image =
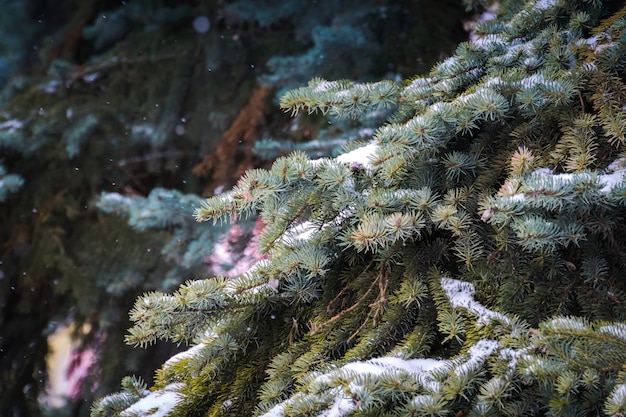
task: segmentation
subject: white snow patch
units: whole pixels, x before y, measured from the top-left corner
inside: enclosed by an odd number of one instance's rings
[[[359,164],[365,167],[371,167],[371,162],[370,160],[373,154],[378,150],[379,146],[377,143],[373,142],[372,143],[356,149],[350,152],[341,155],[336,158],[337,162],[350,164],[354,163]]]
[[[309,240],[318,229],[319,227],[310,221],[307,221],[291,227],[283,233],[280,239],[281,242],[287,243],[297,241],[304,241]]]
[[[559,328],[573,329],[578,331],[583,332],[588,330],[588,326],[581,321],[567,317],[557,317],[557,318],[550,320],[550,325]]]
[[[506,86],[506,83],[499,77],[490,77],[483,85],[487,88],[489,88],[501,86]]]
[[[102,197],[105,201],[116,202],[128,203],[130,199],[130,198],[119,193],[113,192],[112,193],[108,193],[106,194]]]
[[[340,211],[336,218],[333,220],[331,224],[335,226],[340,226],[344,221],[350,217],[356,212],[356,208],[354,204],[352,204]]]
[[[602,193],[607,194],[611,192],[613,188],[624,183],[626,174],[626,158],[619,158],[611,163],[607,168],[606,173],[597,176],[598,184],[603,187],[599,190]],[[591,174],[584,172],[576,174],[567,173],[555,174],[548,168],[541,168],[536,170],[531,174],[534,176],[543,176],[550,177],[554,182],[563,184],[583,179],[589,179]]]
[[[515,370],[518,360],[522,358],[528,358],[529,354],[528,352],[532,350],[532,347],[525,347],[527,348],[517,349],[507,348],[501,349],[500,354],[500,358],[504,360],[509,360],[509,367],[508,365],[509,370]]]
[[[201,343],[196,345],[185,351],[179,353],[173,356],[166,361],[164,365],[164,368],[170,367],[184,359],[186,359],[198,355],[200,351],[205,347],[205,343]]]
[[[585,44],[589,46],[590,48],[595,49],[600,41],[602,41],[606,39],[610,40],[611,38],[609,34],[605,32],[601,32],[590,38],[584,39],[582,39],[576,43],[579,44]]]
[[[468,353],[470,358],[459,363],[455,363],[452,369],[453,373],[457,374],[469,372],[481,366],[488,357],[499,347],[499,343],[494,340],[489,340],[481,339],[469,349]]]
[[[507,197],[502,197],[505,199],[510,202],[520,202],[525,201],[525,195],[522,193],[518,193]]]
[[[471,313],[479,317],[479,319],[476,324],[477,326],[489,324],[492,319],[496,319],[508,324],[510,322],[509,318],[502,314],[489,309],[485,307],[473,299],[475,288],[471,283],[444,277],[440,281],[441,285],[449,299],[452,306],[456,308],[461,307],[466,309]]]
[[[308,160],[308,163],[314,167],[317,167],[327,161],[328,161],[328,158],[317,158],[319,159]]]
[[[567,173],[563,173],[561,174],[553,175],[552,178],[556,181],[561,183],[562,184],[571,182],[576,178],[573,174]]]
[[[488,35],[479,36],[475,37],[472,42],[478,46],[485,48],[495,44],[498,45],[503,45],[507,43],[507,41],[502,35],[496,34],[486,34]]]
[[[340,368],[333,371],[328,375],[320,375],[315,382],[329,382],[335,377],[339,376],[343,378],[340,373],[343,371],[349,371],[361,375],[366,374],[375,376],[379,376],[386,372],[393,371],[404,371],[412,375],[424,386],[432,390],[437,390],[440,384],[432,378],[432,371],[445,366],[449,364],[449,361],[429,358],[405,360],[397,357],[381,357],[364,361],[360,361],[349,363]],[[337,390],[337,397],[331,408],[326,412],[322,413],[319,417],[338,417],[343,416],[350,412],[355,408],[355,404],[351,398],[346,397],[347,393],[356,394],[363,388],[353,379],[348,385],[341,390]]]
[[[608,171],[624,171],[626,168],[626,158],[618,158],[610,164],[607,168]]]
[[[184,385],[180,383],[175,383],[167,386],[162,390],[152,392],[131,406],[127,408],[120,413],[120,417],[134,417],[139,416],[144,417],[166,417],[180,401],[182,394],[176,391]]]
[[[499,346],[498,341],[481,339],[467,351],[469,357],[459,362],[448,360],[428,358],[413,359],[407,360],[397,357],[388,356],[350,363],[318,376],[311,384],[329,384],[338,378],[342,386],[333,388],[330,393],[336,398],[330,408],[321,412],[317,417],[341,417],[349,414],[357,408],[352,396],[357,396],[363,388],[355,377],[359,375],[366,375],[379,376],[390,372],[404,371],[415,377],[417,382],[427,390],[433,393],[440,391],[442,382],[437,381],[433,373],[438,369],[442,368],[450,372],[461,371],[467,367],[481,366],[487,358],[497,350]],[[261,417],[283,417],[286,406],[293,399],[288,399],[274,407]],[[414,397],[414,401],[427,400],[429,396],[419,395]],[[350,381],[346,387],[343,383],[346,379]],[[348,371],[348,376],[343,372]]]
[[[383,366],[377,365],[370,362],[354,362],[346,365],[342,367],[342,369],[352,371],[361,374],[366,373],[364,374],[378,375],[383,374],[384,370]]]
[[[436,81],[434,78],[422,77],[414,79],[409,86],[409,87],[430,85],[431,84]]]
[[[328,412],[324,414],[324,417],[341,417],[346,415],[352,411],[355,407],[353,400],[342,395],[337,398],[335,402]]]
[[[539,0],[535,3],[535,7],[540,10],[545,10],[550,8],[556,5],[558,1],[559,0]]]
[[[541,65],[541,61],[535,57],[527,57],[523,62],[525,66],[532,68],[535,68],[540,66]]]
[[[24,122],[16,119],[12,119],[2,123],[0,123],[0,129],[4,130],[5,128],[9,133],[13,133],[15,130],[23,128]]]
[[[226,192],[218,195],[221,197],[219,197],[222,202],[227,203],[232,202],[234,198],[233,199],[233,194],[232,190]]]
[[[95,80],[99,78],[100,74],[99,72],[95,72],[93,73],[87,74],[82,77],[85,82],[87,83],[91,83],[95,81]]]
[[[626,404],[626,384],[618,384],[614,389],[611,395],[610,400],[612,402],[616,404]]]
[[[481,339],[472,346],[470,347],[469,352],[470,356],[470,360],[478,360],[483,361],[489,356],[498,348],[499,344],[496,340],[491,340]]]
[[[613,37],[609,33],[605,32],[600,32],[594,36],[585,40],[581,40],[578,44],[587,44],[590,48],[594,50],[594,54],[599,54],[606,48],[613,47],[617,44],[613,41]]]
[[[607,168],[607,174],[603,174],[598,176],[598,181],[601,185],[605,186],[599,190],[604,193],[610,193],[612,189],[624,183],[624,178],[626,174],[626,158],[618,158],[610,164]]]
[[[450,57],[439,63],[436,67],[439,72],[443,72],[444,73],[449,71],[453,69],[455,65],[457,65],[459,61],[460,60],[456,57]]]
[[[530,89],[534,87],[539,84],[546,84],[548,81],[544,75],[540,74],[534,74],[521,80],[520,83],[521,87],[525,88],[526,89]]]
[[[325,92],[332,89],[337,87],[339,84],[335,81],[330,81],[324,80],[318,83],[313,91],[316,92]]]
[[[431,358],[425,358],[405,360],[397,357],[383,357],[372,359],[371,362],[382,365],[386,367],[393,367],[399,369],[401,369],[413,374],[419,374],[429,372],[442,366],[444,367],[445,361]]]
[[[380,375],[391,369],[399,370],[407,372],[417,377],[427,374],[438,368],[445,366],[448,361],[429,358],[425,358],[405,360],[400,357],[384,357],[376,358],[363,362],[354,362],[344,365],[341,369],[352,371],[361,374]]]
[[[617,337],[625,341],[626,341],[626,323],[616,323],[618,322],[600,327],[598,331],[603,334],[610,335],[614,337]]]

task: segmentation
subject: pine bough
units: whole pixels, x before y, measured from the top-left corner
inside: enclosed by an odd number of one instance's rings
[[[516,416],[521,415],[622,416],[626,411],[626,304],[624,206],[626,199],[625,131],[626,7],[616,1],[503,1],[500,18],[479,24],[474,41],[461,44],[455,55],[434,67],[430,74],[402,83],[386,81],[365,84],[317,79],[282,96],[281,107],[292,114],[304,111],[356,118],[375,109],[393,109],[395,114],[368,139],[352,143],[340,157],[312,160],[300,151],[276,160],[269,170],[249,170],[231,191],[205,201],[195,214],[199,221],[223,222],[258,215],[266,225],[258,243],[267,258],[239,277],[189,281],[173,294],[151,293],[138,299],[130,316],[135,323],[126,341],[143,347],[161,339],[192,344],[191,348],[167,361],[157,373],[151,391],[138,379],[125,378],[122,392],[101,399],[93,405],[92,416],[189,416],[222,415],[304,416]]]

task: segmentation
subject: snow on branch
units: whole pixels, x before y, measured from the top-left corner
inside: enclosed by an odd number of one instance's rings
[[[440,281],[443,288],[453,307],[457,308],[460,307],[465,309],[479,318],[477,325],[488,325],[493,318],[506,324],[511,324],[511,320],[503,314],[496,312],[485,307],[478,302],[474,300],[473,296],[475,292],[475,288],[471,283],[444,277]]]
[[[170,413],[179,402],[182,396],[178,391],[184,384],[178,383],[174,383],[167,386],[162,390],[152,392],[137,402],[120,413],[120,417],[167,417]]]
[[[336,161],[341,163],[356,164],[362,165],[363,167],[370,168],[371,166],[371,158],[378,149],[379,147],[377,143],[373,142],[372,143],[356,149],[350,152],[341,155],[336,158]]]

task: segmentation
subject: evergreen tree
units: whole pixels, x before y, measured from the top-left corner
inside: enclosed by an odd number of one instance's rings
[[[281,108],[294,115],[303,112],[358,118],[372,110],[394,109],[392,117],[367,140],[354,141],[339,157],[312,160],[300,151],[277,159],[268,170],[248,170],[230,192],[208,199],[195,213],[199,221],[227,222],[234,218],[259,215],[266,226],[258,240],[266,258],[245,274],[232,279],[220,277],[187,282],[171,295],[153,292],[136,299],[127,343],[144,347],[161,339],[193,345],[163,364],[150,391],[140,379],[125,378],[122,392],[97,401],[91,416],[166,416],[250,415],[279,416],[517,416],[521,415],[622,416],[626,411],[626,269],[624,222],[626,156],[621,149],[625,138],[626,6],[616,1],[529,0],[503,2],[497,19],[479,24],[473,41],[460,44],[455,55],[437,64],[428,74],[401,83],[392,81],[364,83],[315,79],[281,97]]]
[[[479,24],[474,41],[460,44],[455,55],[437,64],[429,74],[400,83],[392,81],[361,83],[317,79],[282,96],[281,107],[294,115],[303,112],[358,118],[374,109],[394,109],[392,117],[367,140],[353,142],[340,157],[312,160],[299,151],[276,160],[269,170],[249,170],[228,193],[208,199],[195,213],[199,221],[227,222],[232,218],[259,215],[266,226],[258,242],[267,259],[234,280],[220,277],[188,282],[171,295],[155,292],[139,297],[130,315],[134,323],[126,342],[143,347],[162,339],[193,346],[162,364],[151,390],[139,379],[125,378],[122,392],[97,401],[91,416],[205,416],[209,415],[322,416],[516,416],[520,415],[621,416],[626,412],[626,302],[624,218],[626,159],[621,149],[625,136],[626,6],[616,1],[532,0],[502,3],[498,19]]]

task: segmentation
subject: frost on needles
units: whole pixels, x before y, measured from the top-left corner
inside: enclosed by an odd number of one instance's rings
[[[138,379],[126,378],[122,390],[93,404],[92,416],[198,416],[221,415],[309,416],[507,416],[530,415],[622,416],[626,411],[626,247],[624,225],[626,102],[626,9],[620,1],[503,1],[499,18],[479,25],[474,41],[460,44],[455,55],[436,65],[429,74],[401,83],[389,81],[358,83],[317,79],[282,96],[281,105],[289,113],[309,112],[356,118],[375,109],[394,109],[393,116],[368,139],[354,142],[337,158],[311,160],[301,151],[276,160],[269,170],[249,170],[230,191],[205,201],[194,213],[199,221],[228,222],[238,218],[260,216],[265,226],[258,243],[267,258],[236,279],[219,277],[187,282],[172,294],[152,293],[139,297],[130,315],[135,324],[126,339],[132,345],[145,346],[161,340],[190,344],[190,349],[169,359],[156,374],[154,386],[149,390]]]

